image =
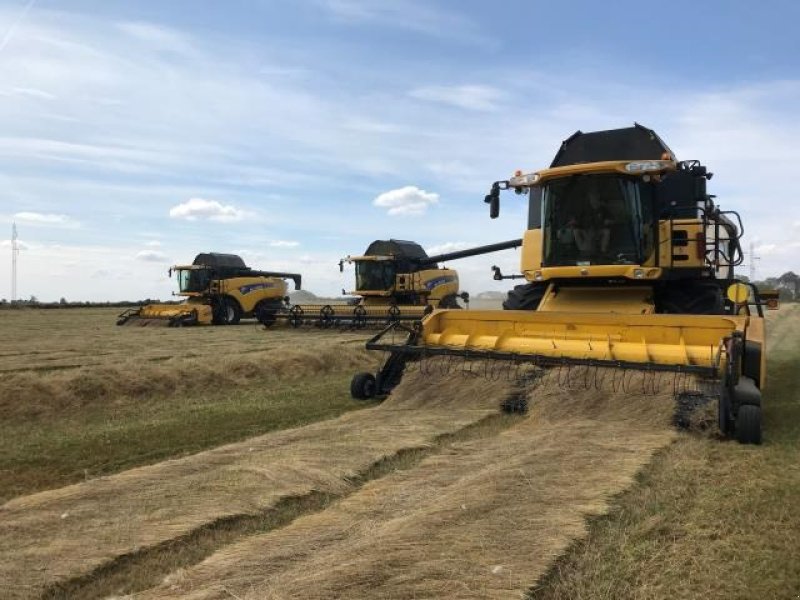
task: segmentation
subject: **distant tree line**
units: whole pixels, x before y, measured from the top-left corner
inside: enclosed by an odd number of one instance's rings
[[[769,277],[762,281],[758,281],[752,282],[760,289],[770,289],[778,291],[780,300],[785,302],[790,301],[800,301],[800,276],[792,271],[789,271],[777,277]]]
[[[26,299],[22,299],[11,302],[5,298],[0,299],[0,310],[27,309],[83,308],[90,307],[114,307],[123,308],[140,306],[146,304],[160,303],[162,304],[179,303],[175,300],[164,301],[149,298],[136,301],[108,301],[104,302],[82,301],[69,301],[63,297],[57,302],[41,302],[33,295]]]

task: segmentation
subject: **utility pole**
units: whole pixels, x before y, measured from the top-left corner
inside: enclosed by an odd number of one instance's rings
[[[17,298],[17,260],[19,252],[18,235],[15,221],[12,225],[11,250],[12,254],[11,297],[11,303],[16,302]]]

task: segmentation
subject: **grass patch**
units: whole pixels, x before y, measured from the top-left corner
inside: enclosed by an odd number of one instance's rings
[[[764,400],[765,445],[757,447],[684,435],[662,453],[641,473],[635,486],[619,497],[612,512],[591,522],[589,537],[579,542],[551,568],[529,595],[532,600],[619,598],[796,598],[800,596],[800,437],[800,309],[787,306],[770,325],[769,381]]]
[[[159,584],[166,575],[198,563],[219,549],[252,535],[260,534],[286,526],[299,517],[322,511],[343,498],[355,492],[366,483],[398,471],[414,468],[426,457],[438,453],[455,443],[494,436],[514,423],[519,417],[499,414],[487,417],[454,433],[441,435],[424,447],[404,449],[375,463],[350,480],[351,486],[345,494],[314,492],[301,496],[284,498],[272,509],[256,515],[243,515],[222,519],[196,530],[188,535],[136,553],[123,556],[85,576],[53,586],[45,591],[42,597],[48,599],[103,598],[110,595],[133,594]]]
[[[299,426],[318,420],[332,418],[350,410],[362,408],[365,404],[352,400],[349,395],[350,373],[335,373],[300,379],[262,381],[252,385],[213,389],[191,396],[159,397],[155,396],[107,403],[93,403],[88,411],[85,406],[36,421],[0,421],[0,503],[12,497],[59,486],[202,450],[275,430]]]

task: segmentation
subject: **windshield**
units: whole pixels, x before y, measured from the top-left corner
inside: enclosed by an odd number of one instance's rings
[[[356,290],[361,291],[382,290],[380,291],[390,290],[394,287],[395,279],[395,266],[393,262],[389,261],[370,261],[359,261],[355,263],[356,275]]]
[[[652,187],[636,178],[613,175],[580,175],[552,181],[544,186],[542,196],[542,220],[546,223],[544,244],[545,248],[544,262],[546,266],[588,265],[595,264],[642,264],[653,248],[654,232],[652,213]]]
[[[208,269],[177,269],[177,276],[180,293],[195,292],[202,292],[208,289],[210,282],[210,273]]]

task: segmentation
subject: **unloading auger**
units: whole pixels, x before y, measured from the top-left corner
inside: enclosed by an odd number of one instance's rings
[[[456,369],[475,374],[554,381],[569,387],[630,387],[630,373],[639,374],[632,391],[639,393],[657,389],[669,380],[682,405],[717,401],[720,430],[744,443],[761,442],[761,393],[766,383],[766,349],[762,299],[756,286],[736,280],[733,268],[742,263],[740,239],[744,230],[737,212],[720,210],[705,187],[712,174],[697,161],[679,161],[655,132],[637,124],[630,128],[588,133],[578,132],[563,142],[549,168],[530,173],[518,172],[508,180],[495,182],[486,198],[492,219],[498,217],[500,191],[508,189],[528,196],[529,214],[521,254],[521,275],[504,276],[495,268],[495,279],[524,277],[527,282],[510,291],[501,310],[460,311],[436,310],[416,324],[392,323],[369,341],[366,348],[389,353],[378,372],[355,374],[351,386],[352,396],[362,398],[385,395],[398,383],[405,369],[434,360],[436,373]]]

